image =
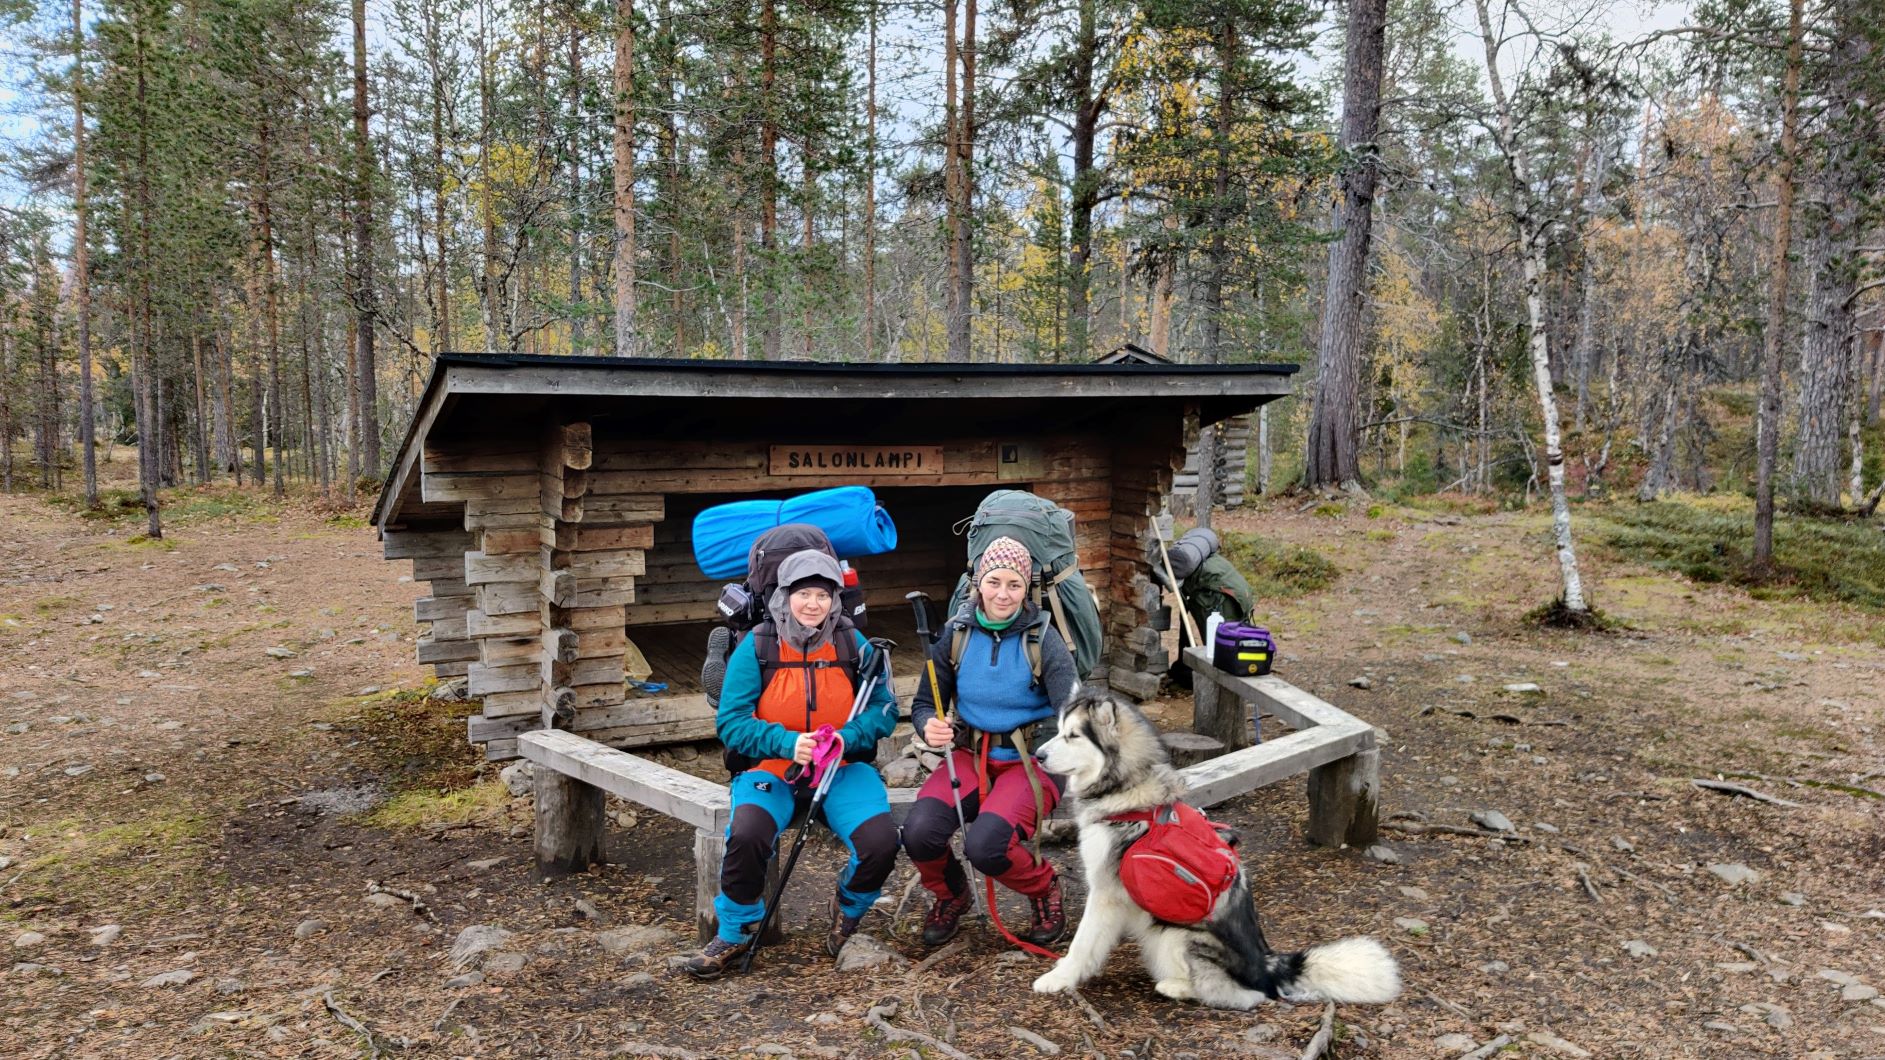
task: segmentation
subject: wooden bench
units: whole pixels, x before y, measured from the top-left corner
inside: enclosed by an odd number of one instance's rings
[[[1370,845],[1378,835],[1379,747],[1387,733],[1274,676],[1236,677],[1215,669],[1206,650],[1193,646],[1184,652],[1193,677],[1194,699],[1193,731],[1222,741],[1228,752],[1183,771],[1199,805],[1207,806],[1306,771],[1309,808],[1307,836],[1311,842],[1332,847]],[[1255,724],[1254,714],[1271,713],[1296,731],[1252,747]]]
[[[1310,810],[1309,839],[1322,845],[1365,844],[1375,839],[1379,730],[1274,677],[1236,678],[1214,671],[1201,653],[1191,663],[1200,703],[1210,702],[1209,733],[1231,750],[1181,770],[1197,806],[1208,807],[1307,770]],[[716,929],[713,901],[717,892],[730,808],[730,788],[561,730],[533,730],[518,735],[518,752],[536,767],[535,855],[539,869],[548,876],[578,871],[603,860],[604,794],[614,795],[695,826],[695,906],[698,935],[704,940]],[[1247,703],[1254,703],[1298,730],[1252,746]],[[901,821],[918,794],[914,787],[889,789],[892,812]],[[1240,733],[1230,733],[1218,712],[1232,709],[1243,722]]]

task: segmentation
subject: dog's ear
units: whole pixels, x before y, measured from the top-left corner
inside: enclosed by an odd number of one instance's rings
[[[1095,725],[1110,730],[1117,728],[1117,719],[1114,701],[1109,696],[1097,695],[1093,699],[1089,708],[1089,716]]]

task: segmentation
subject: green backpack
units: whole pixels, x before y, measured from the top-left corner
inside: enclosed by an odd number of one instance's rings
[[[1213,611],[1218,612],[1225,621],[1242,622],[1250,616],[1254,606],[1254,597],[1248,582],[1229,560],[1222,555],[1214,553],[1206,558],[1182,584],[1181,595],[1185,606],[1201,627]]]
[[[955,615],[970,595],[973,572],[987,546],[999,537],[1010,537],[1027,546],[1035,569],[1029,598],[1052,615],[1053,623],[1072,653],[1079,676],[1086,680],[1100,666],[1102,647],[1102,631],[1097,600],[1079,570],[1073,514],[1049,500],[1022,490],[996,490],[981,502],[974,515],[955,527],[959,534],[966,523],[968,542],[967,570],[959,580],[950,601],[948,615]],[[1037,649],[1028,653],[1037,678],[1041,670]]]

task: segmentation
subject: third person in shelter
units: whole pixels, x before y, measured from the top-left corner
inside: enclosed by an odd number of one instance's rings
[[[919,680],[911,717],[918,734],[933,748],[950,748],[961,783],[962,813],[968,822],[963,851],[975,869],[1028,898],[1033,919],[1019,937],[1036,945],[1047,945],[1063,936],[1067,925],[1057,871],[1030,841],[1060,799],[1060,782],[1041,767],[1031,750],[1053,736],[1059,708],[1068,701],[1077,682],[1074,658],[1044,611],[1027,599],[1033,563],[1023,543],[1003,536],[988,545],[977,565],[973,590],[930,650],[943,703],[937,704],[927,680]],[[950,841],[959,824],[948,769],[938,768],[926,781],[903,826],[903,844],[934,900],[924,925],[923,942],[934,947],[954,937],[963,915],[975,905],[964,869],[951,852]]]

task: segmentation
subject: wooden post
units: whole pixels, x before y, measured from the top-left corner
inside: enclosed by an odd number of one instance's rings
[[[1248,708],[1240,694],[1222,686],[1209,675],[1193,673],[1194,705],[1193,732],[1220,741],[1226,752],[1250,746],[1252,742]]]
[[[601,789],[541,765],[532,767],[535,789],[535,853],[538,872],[546,878],[585,871],[592,865],[604,861],[604,793]]]
[[[1335,848],[1344,844],[1359,848],[1374,843],[1378,833],[1379,749],[1370,747],[1358,751],[1353,755],[1311,770],[1307,779],[1309,817],[1306,835],[1310,843]]]
[[[706,829],[696,829],[694,846],[696,867],[696,915],[698,940],[703,944],[713,937],[717,930],[717,917],[714,907],[714,900],[717,895],[725,851],[725,833]]]

